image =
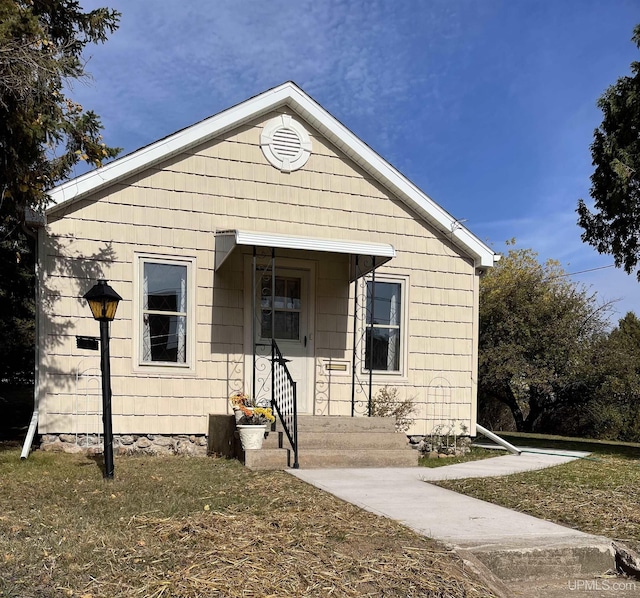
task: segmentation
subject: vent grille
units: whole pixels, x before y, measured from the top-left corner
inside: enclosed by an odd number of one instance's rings
[[[301,168],[305,165],[311,153],[312,145],[308,134],[304,127],[289,115],[283,114],[272,119],[266,123],[260,135],[260,146],[265,157],[270,164],[284,172],[292,172]]]
[[[291,129],[285,128],[281,128],[274,132],[273,137],[272,149],[275,154],[283,158],[292,158],[297,156],[301,150],[301,141],[297,133]]]

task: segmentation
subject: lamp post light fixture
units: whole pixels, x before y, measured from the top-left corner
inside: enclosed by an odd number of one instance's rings
[[[110,362],[109,343],[109,323],[114,319],[118,304],[122,297],[110,287],[105,279],[99,279],[97,283],[83,296],[88,302],[94,318],[100,322],[101,368],[102,385],[104,457],[104,479],[113,479],[114,475],[112,417],[111,400]]]

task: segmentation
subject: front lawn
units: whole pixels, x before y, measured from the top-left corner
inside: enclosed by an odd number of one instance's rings
[[[547,469],[495,478],[452,480],[437,483],[443,487],[590,533],[626,540],[637,548],[640,544],[640,501],[638,497],[640,486],[640,445],[629,443],[617,443],[551,436],[499,433],[503,437],[519,447],[529,446],[548,449],[559,453],[569,450],[589,451],[590,457]]]
[[[282,472],[249,472],[237,462],[210,458],[152,457],[116,457],[115,481],[103,482],[98,460],[82,456],[35,452],[25,461],[19,460],[19,448],[0,445],[0,596],[20,598],[74,597],[87,598],[138,596],[148,598],[223,596],[298,596],[481,597],[492,595],[464,569],[460,560],[450,551],[394,522],[361,510]]]

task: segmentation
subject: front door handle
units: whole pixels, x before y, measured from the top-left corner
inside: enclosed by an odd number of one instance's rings
[[[306,349],[307,343],[307,336],[305,335],[304,338],[303,345]]]

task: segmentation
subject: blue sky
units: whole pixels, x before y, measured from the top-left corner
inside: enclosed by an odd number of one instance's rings
[[[611,265],[614,261],[581,242],[575,211],[578,198],[588,198],[592,168],[589,148],[594,130],[602,120],[595,101],[620,76],[628,74],[631,61],[640,59],[640,53],[630,40],[634,25],[640,22],[640,1],[631,0],[269,0],[169,1],[170,0],[81,2],[85,10],[106,4],[122,12],[121,28],[102,46],[87,48],[87,69],[94,79],[73,85],[71,96],[103,117],[106,143],[124,148],[124,154],[291,79],[430,196],[496,250],[503,251],[505,241],[515,236],[518,246],[537,250],[541,259],[557,258],[570,273]],[[614,319],[633,309],[640,315],[640,283],[620,270],[607,268],[573,276],[575,280],[590,286],[603,301],[618,299]]]

